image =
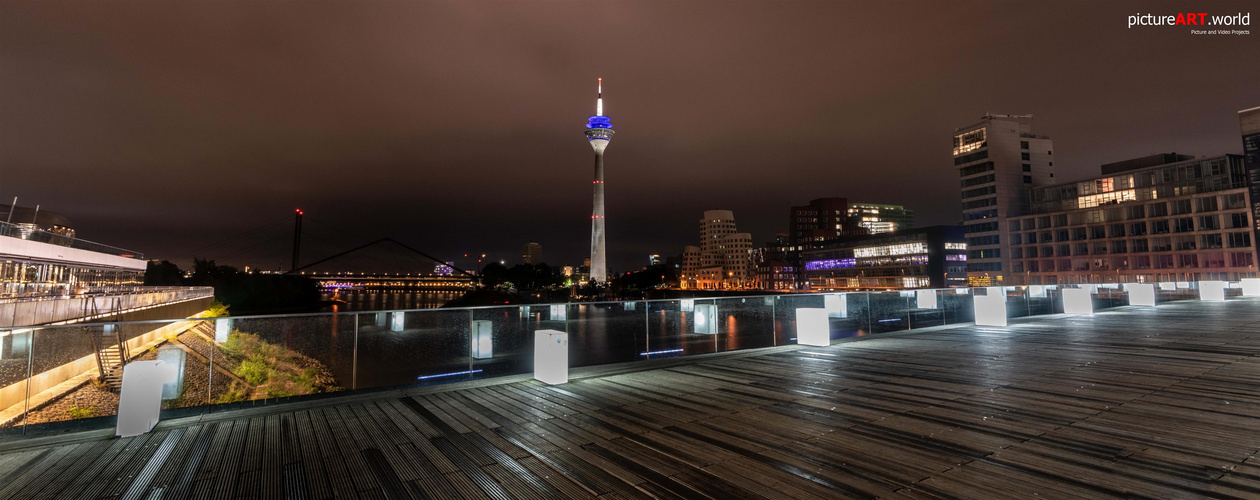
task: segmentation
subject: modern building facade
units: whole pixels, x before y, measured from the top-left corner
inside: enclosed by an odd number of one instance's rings
[[[984,116],[976,123],[957,129],[953,137],[953,162],[959,174],[962,205],[962,222],[967,237],[968,253],[967,271],[969,284],[979,286],[1003,284],[1011,272],[1010,259],[1002,250],[1007,237],[1006,218],[1027,214],[1029,209],[1028,189],[1054,184],[1053,145],[1049,137],[1033,133],[1032,115],[989,115]]]
[[[1243,155],[1248,174],[1248,180],[1250,184],[1250,195],[1252,202],[1252,214],[1253,220],[1260,221],[1260,106],[1239,111],[1238,116],[1243,145]],[[1260,227],[1257,227],[1257,236],[1260,236]]]
[[[751,288],[755,285],[753,253],[751,234],[737,232],[733,212],[726,210],[709,210],[704,213],[704,218],[699,222],[700,246],[684,246],[681,282],[682,288],[707,289]]]
[[[585,134],[595,153],[595,159],[593,189],[593,201],[590,268],[590,281],[598,283],[606,283],[608,278],[606,261],[605,213],[604,190],[604,152],[614,134],[613,127],[609,118],[603,114],[602,95],[602,77],[597,81],[597,114],[588,118]]]
[[[930,227],[863,236],[842,237],[820,243],[813,249],[803,251],[805,288],[822,291],[935,288],[966,286],[967,247],[963,228],[958,226],[933,226]]]
[[[522,263],[533,265],[543,263],[542,256],[542,249],[541,244],[531,241],[522,246]]]
[[[914,227],[914,211],[905,209],[902,205],[890,205],[854,202],[849,204],[848,213],[849,219],[872,234],[891,232],[908,229]]]
[[[27,225],[8,224],[0,221],[0,298],[63,296],[110,286],[142,284],[147,262],[142,254],[135,252],[66,236],[61,232],[54,232]],[[70,228],[66,225],[56,225],[62,228]]]
[[[790,241],[795,245],[800,245],[846,235],[866,234],[866,230],[859,227],[850,216],[850,206],[847,198],[821,198],[812,200],[807,205],[791,207],[790,212],[789,235]]]
[[[1256,266],[1254,202],[1243,155],[1227,155],[1187,160],[1184,155],[1166,154],[1111,164],[1103,168],[1111,174],[1076,182],[1034,188],[1030,193],[1029,215],[1010,217],[1004,227],[1004,251],[1011,264],[1008,282],[1015,284],[1044,284],[1228,280],[1255,276]]]

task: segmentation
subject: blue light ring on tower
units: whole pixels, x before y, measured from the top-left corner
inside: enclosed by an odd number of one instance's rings
[[[598,116],[592,116],[588,118],[588,123],[586,124],[586,128],[591,129],[601,128],[602,129],[609,129],[613,128],[609,117],[596,115]]]

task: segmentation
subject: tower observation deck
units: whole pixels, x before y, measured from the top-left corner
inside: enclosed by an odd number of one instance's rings
[[[602,283],[607,281],[605,230],[604,173],[604,152],[614,133],[610,118],[603,115],[602,94],[602,78],[599,78],[597,90],[597,114],[588,118],[585,134],[595,153],[593,202],[591,244],[590,278],[592,282]]]

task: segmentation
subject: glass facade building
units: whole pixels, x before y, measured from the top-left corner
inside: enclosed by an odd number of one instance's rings
[[[803,268],[806,284],[810,289],[827,291],[846,290],[941,288],[965,285],[966,279],[967,248],[962,226],[935,226],[867,236],[845,237],[823,242],[815,249],[802,252]]]

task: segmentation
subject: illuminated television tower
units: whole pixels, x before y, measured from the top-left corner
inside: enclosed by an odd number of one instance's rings
[[[607,274],[605,244],[604,167],[604,152],[614,133],[610,119],[603,115],[602,92],[602,78],[598,78],[597,107],[596,115],[589,118],[586,127],[585,135],[595,152],[594,179],[594,200],[592,217],[591,256],[589,275],[592,282],[602,283],[607,281]]]

